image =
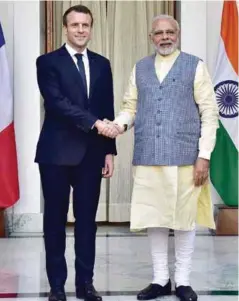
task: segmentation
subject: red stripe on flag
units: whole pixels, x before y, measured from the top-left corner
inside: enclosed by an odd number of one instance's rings
[[[18,178],[17,157],[16,150],[15,137],[14,124],[12,123],[0,133],[0,208],[6,208],[11,206],[16,203],[19,198],[19,187]]]

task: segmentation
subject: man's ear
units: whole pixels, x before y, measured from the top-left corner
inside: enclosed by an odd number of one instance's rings
[[[64,35],[67,35],[67,28],[64,24],[63,29]]]
[[[152,33],[149,33],[149,39],[152,44],[153,42],[152,37],[153,37]]]

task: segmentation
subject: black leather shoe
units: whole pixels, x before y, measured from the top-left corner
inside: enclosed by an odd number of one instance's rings
[[[66,298],[65,292],[63,291],[53,291],[51,290],[49,295],[49,299],[47,300],[52,301],[64,301],[68,300]]]
[[[176,287],[176,295],[180,300],[181,301],[197,301],[198,299],[197,295],[194,291],[191,286],[178,286],[180,287]]]
[[[137,298],[139,300],[149,300],[154,299],[161,296],[170,295],[171,293],[171,281],[169,280],[167,284],[164,286],[162,286],[158,284],[152,284],[152,283],[147,287],[138,293]]]
[[[79,299],[84,299],[86,301],[102,301],[102,298],[95,289],[92,283],[86,283],[82,285],[76,287],[76,297]]]

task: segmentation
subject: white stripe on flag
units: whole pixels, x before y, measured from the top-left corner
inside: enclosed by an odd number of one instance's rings
[[[220,38],[219,49],[219,54],[216,67],[215,74],[213,81],[214,86],[215,86],[220,82],[228,80],[236,81],[237,82],[238,81],[238,77],[233,68],[230,61],[229,60],[226,52],[222,38]],[[232,118],[224,118],[220,116],[220,119],[224,127],[228,133],[233,142],[237,149],[238,149],[238,117]]]
[[[238,77],[231,64],[231,63],[228,58],[225,48],[224,43],[221,37],[220,36],[219,47],[219,54],[217,60],[217,62],[215,71],[213,81],[214,86],[221,81],[230,80],[238,81]]]
[[[0,48],[0,102],[0,132],[8,126],[13,120],[13,104],[10,80],[9,70],[7,60],[5,45]]]

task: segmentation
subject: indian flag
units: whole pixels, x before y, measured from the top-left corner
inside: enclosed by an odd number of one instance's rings
[[[10,78],[6,55],[5,42],[1,25],[0,22],[0,209],[6,208],[12,206],[19,198],[18,172],[17,169],[17,160],[15,140],[14,126],[13,119],[13,100],[11,91]]]
[[[217,133],[217,141],[211,160],[211,166],[210,173],[211,181],[217,193],[217,197],[227,206],[238,206],[238,13],[236,1],[224,1],[223,7],[219,48],[216,67],[215,71],[215,75],[213,80],[215,89],[216,97],[220,112],[220,127]],[[218,203],[218,200],[214,201],[214,203]]]

